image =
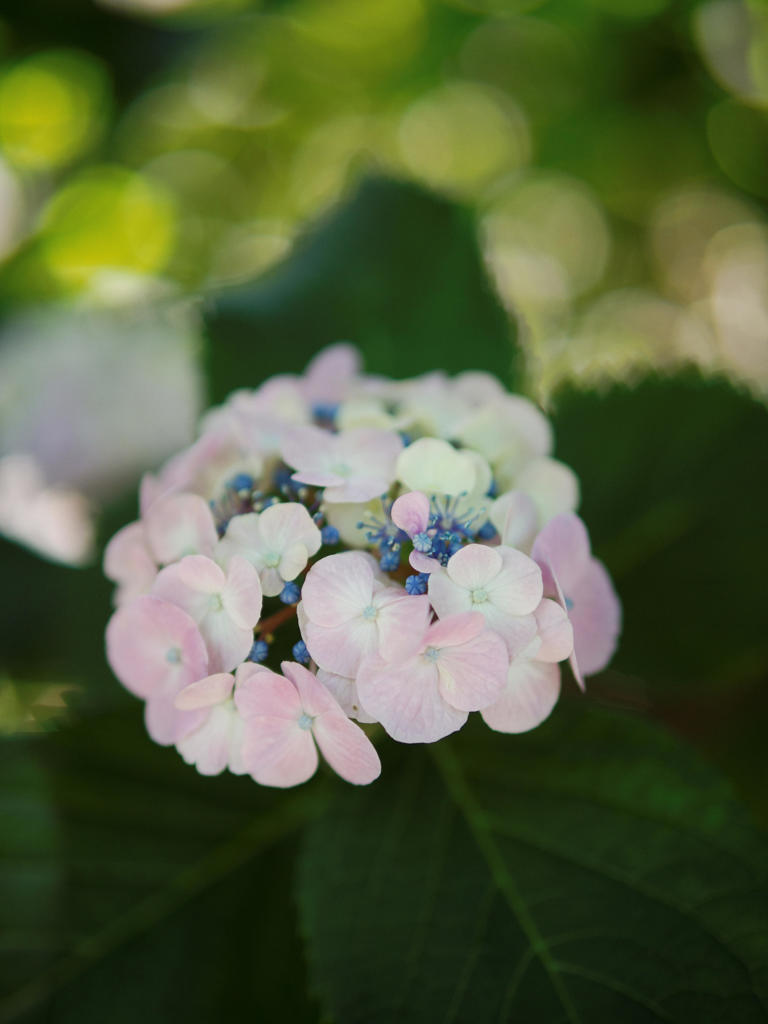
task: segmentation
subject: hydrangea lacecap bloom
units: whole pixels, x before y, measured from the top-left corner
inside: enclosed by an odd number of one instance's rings
[[[491,729],[515,734],[535,727],[549,715],[560,694],[560,662],[569,661],[578,685],[609,662],[620,631],[621,607],[605,568],[592,554],[586,527],[577,514],[579,483],[571,469],[552,457],[553,437],[548,418],[527,398],[508,394],[494,377],[477,372],[396,381],[362,374],[356,349],[342,343],[319,353],[302,376],[279,375],[253,391],[240,390],[204,418],[198,440],[141,483],[140,518],[119,531],[105,550],[104,571],[118,586],[106,637],[109,663],[122,684],[145,701],[146,728],[157,743],[171,744],[204,775],[228,770],[270,786],[295,786],[314,775],[320,755],[350,783],[367,784],[381,773],[377,752],[360,724],[378,723],[397,742],[431,743],[457,730],[477,711]],[[294,661],[272,657],[272,648],[292,649]]]

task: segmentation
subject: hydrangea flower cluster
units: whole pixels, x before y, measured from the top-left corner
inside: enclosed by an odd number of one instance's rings
[[[477,711],[493,730],[515,734],[533,728],[548,716],[560,695],[561,663],[569,660],[576,682],[604,668],[614,651],[620,627],[620,604],[604,566],[592,556],[587,529],[577,514],[579,482],[570,468],[553,458],[550,421],[530,400],[507,393],[496,379],[484,373],[433,374],[402,382],[361,374],[357,350],[341,343],[318,354],[302,376],[276,376],[255,390],[240,390],[204,418],[198,440],[141,483],[139,519],[117,532],[105,551],[105,572],[116,584],[115,609],[106,631],[107,657],[119,681],[145,701],[145,726],[156,743],[172,745],[204,775],[230,770],[271,786],[295,786],[315,774],[319,751],[334,771],[353,784],[368,784],[380,774],[380,759],[363,725],[377,723],[400,743],[432,743],[457,730]]]

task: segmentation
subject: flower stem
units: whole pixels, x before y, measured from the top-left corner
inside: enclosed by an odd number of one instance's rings
[[[296,615],[297,605],[290,605],[276,612],[258,624],[257,628],[260,635],[264,637],[273,632],[283,623],[289,620]]]

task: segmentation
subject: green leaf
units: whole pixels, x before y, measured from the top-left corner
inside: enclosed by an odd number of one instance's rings
[[[765,962],[768,945],[765,892],[766,851],[717,777],[674,739],[645,722],[581,705],[563,706],[545,726],[525,736],[500,736],[478,726],[433,746],[403,751],[398,768],[388,749],[382,780],[366,791],[347,791],[310,827],[300,863],[299,896],[311,974],[323,1004],[339,1024],[532,1021],[738,1023],[768,1021]]]
[[[613,667],[643,677],[658,695],[686,686],[731,686],[740,679],[758,679],[768,671],[768,613],[765,596],[768,562],[765,528],[768,517],[768,408],[722,378],[706,378],[692,370],[669,377],[651,376],[632,386],[619,384],[601,392],[564,391],[555,400],[556,453],[579,474],[582,488],[581,513],[589,527],[597,553],[604,558],[615,579],[624,607],[624,629]]]
[[[288,260],[256,282],[221,292],[211,300],[206,315],[209,380],[213,400],[220,401],[234,388],[255,385],[269,375],[300,370],[318,349],[337,340],[350,340],[362,349],[367,370],[400,378],[438,369],[454,372],[474,368],[487,370],[510,382],[513,360],[512,327],[487,281],[477,243],[474,222],[469,212],[410,185],[377,179],[364,182],[355,195],[298,243]]]
[[[0,1020],[55,1024],[92,1022],[118,1024],[237,1019],[246,1011],[253,1019],[315,1021],[318,1013],[307,995],[302,955],[291,900],[296,834],[305,820],[323,809],[324,785],[320,779],[293,793],[265,790],[245,777],[202,778],[172,751],[157,747],[144,735],[137,704],[131,715],[111,714],[85,720],[70,730],[31,742],[7,742],[1,751],[6,781],[0,799],[4,827],[0,840]]]

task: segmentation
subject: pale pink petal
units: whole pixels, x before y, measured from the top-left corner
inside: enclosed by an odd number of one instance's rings
[[[491,505],[490,518],[500,536],[502,544],[520,550],[528,551],[534,540],[538,523],[538,514],[536,506],[530,496],[517,489],[502,495]]]
[[[355,679],[328,672],[319,668],[317,674],[317,678],[330,692],[335,698],[346,715],[362,723],[372,723],[376,720],[366,712],[359,697]]]
[[[557,702],[560,691],[560,669],[557,664],[520,658],[510,665],[506,688],[498,700],[480,712],[488,726],[496,731],[508,733],[520,733],[535,728],[548,717]]]
[[[191,575],[184,572],[181,563],[175,563],[163,569],[158,573],[152,588],[151,595],[177,606],[199,623],[207,613],[211,606],[212,593],[192,587],[191,588],[188,581]],[[222,585],[226,581],[222,572]]]
[[[460,614],[452,615],[433,623],[428,629],[424,642],[425,646],[440,648],[462,644],[477,637],[485,628],[485,621],[481,613],[475,612],[466,612]]]
[[[377,609],[376,623],[378,630],[378,650],[384,660],[389,661],[401,660],[415,653],[422,645],[430,617],[430,601],[426,595],[414,596],[409,595],[401,588],[385,587],[375,595],[374,604]]]
[[[292,721],[297,721],[303,711],[296,686],[280,675],[258,664],[249,663],[240,666],[236,674],[235,703],[243,718],[247,720],[253,717],[264,716],[275,718],[282,717]]]
[[[188,711],[177,709],[174,702],[177,689],[173,686],[169,686],[149,696],[144,711],[144,719],[147,732],[154,742],[164,746],[175,744],[197,728],[205,721],[207,712],[203,710]]]
[[[375,748],[362,729],[351,721],[339,709],[335,712],[323,714],[316,718],[312,726],[312,732],[324,758],[337,774],[347,782],[357,785],[366,785],[374,781],[381,773],[381,763]]]
[[[343,484],[344,478],[338,474],[330,471],[308,467],[294,473],[291,478],[293,481],[306,484],[310,486],[330,488],[334,486]],[[326,493],[325,498],[329,496]]]
[[[461,613],[472,611],[474,606],[471,591],[453,581],[444,569],[440,568],[431,573],[428,583],[428,595],[435,612],[441,619]]]
[[[360,371],[360,357],[356,347],[346,343],[337,343],[323,349],[311,360],[306,369],[301,384],[302,390],[308,401],[315,403],[333,404],[343,400],[350,385]]]
[[[284,675],[295,687],[298,693],[303,711],[314,718],[322,714],[329,713],[343,714],[337,702],[331,693],[318,680],[316,675],[300,664],[295,662],[283,661],[280,666]]]
[[[535,656],[537,660],[548,662],[558,662],[566,659],[571,655],[574,645],[573,639],[574,635],[572,625],[564,608],[557,602],[548,598],[544,598],[534,613],[537,626],[537,632],[541,642]]]
[[[471,591],[485,586],[498,575],[502,568],[502,559],[498,549],[479,544],[469,544],[451,557],[448,562],[446,569],[449,578],[457,585]]]
[[[536,636],[537,628],[536,620],[533,614],[518,616],[510,615],[490,602],[477,606],[477,610],[484,616],[487,626],[504,640],[510,657],[515,657],[524,651]]]
[[[297,502],[285,502],[271,505],[261,513],[259,523],[261,535],[267,547],[276,552],[283,552],[298,542],[303,545],[309,556],[313,555],[319,550],[322,540],[320,531],[305,507]]]
[[[438,669],[440,693],[451,706],[463,711],[475,711],[487,706],[497,699],[504,689],[509,662],[506,644],[499,636],[489,630],[484,630],[480,635],[458,646],[441,648],[435,663]]]
[[[262,606],[262,589],[258,573],[251,563],[241,556],[235,555],[230,562],[225,586],[222,592],[223,609],[236,626],[252,631],[259,620]]]
[[[590,544],[586,527],[579,517],[571,513],[563,513],[550,520],[539,533],[533,544],[532,556],[542,568],[545,592],[549,596],[555,596],[556,590],[553,574],[557,576],[563,591],[567,594],[576,586],[590,559]]]
[[[180,690],[175,699],[175,707],[184,710],[192,710],[202,708],[208,708],[225,700],[230,696],[234,685],[234,677],[228,673],[217,673],[194,682]]]
[[[391,508],[391,517],[396,526],[412,537],[421,532],[426,531],[429,525],[430,509],[430,504],[426,495],[418,491],[412,491],[402,495],[396,499]]]
[[[542,572],[536,562],[523,553],[504,546],[494,549],[499,555],[502,567],[497,576],[485,585],[489,600],[508,615],[525,615],[534,612],[541,600],[543,592]]]
[[[374,574],[369,560],[362,553],[354,551],[331,555],[321,559],[312,566],[307,575],[302,590],[302,602],[308,618],[317,625],[335,627],[360,614],[371,602],[373,590]]]
[[[328,671],[344,676],[355,677],[363,658],[378,651],[379,636],[375,621],[359,616],[333,627],[322,627],[308,619],[300,624],[302,636],[312,658],[318,666]]]
[[[409,556],[409,564],[419,573],[425,573],[430,574],[442,569],[441,563],[436,559],[430,557],[413,549]]]
[[[186,555],[197,553],[208,555],[212,553],[218,538],[211,510],[203,498],[198,495],[182,493],[162,497],[151,504],[144,516],[144,521],[149,546],[157,562],[166,564],[174,562]]]
[[[199,621],[198,628],[205,641],[209,656],[209,669],[213,672],[229,672],[235,669],[248,655],[253,643],[253,629],[245,629],[235,624],[223,607],[213,608]]]
[[[212,707],[206,720],[197,728],[176,743],[177,749],[186,763],[194,765],[199,773],[206,776],[216,776],[226,769],[232,759],[236,760],[239,753],[240,740],[237,713],[232,705]]]
[[[169,684],[172,688],[171,702],[176,692],[184,686],[208,674],[208,658],[204,642],[193,619],[174,605],[151,596],[140,596],[114,613],[107,626],[106,637],[107,658],[114,673],[124,686],[140,697],[146,697]]]
[[[202,555],[192,555],[182,558],[178,564],[177,573],[178,581],[192,590],[210,595],[221,593],[226,585],[226,577],[222,569],[212,559]]]
[[[452,707],[442,698],[438,686],[438,674],[434,665],[420,655],[396,665],[374,658],[364,661],[357,678],[358,692],[366,710],[380,722],[389,735],[401,743],[431,743],[459,729],[467,722],[467,714]]]
[[[384,495],[389,488],[392,478],[384,475],[375,475],[361,474],[342,481],[338,480],[326,485],[324,496],[325,501],[329,503],[363,503]]]
[[[596,559],[591,559],[572,594],[564,595],[573,602],[569,614],[573,626],[575,658],[583,675],[592,675],[602,670],[610,660],[615,650],[621,626],[621,606],[608,573],[602,563]]]
[[[130,588],[137,594],[149,589],[157,572],[157,567],[148,549],[144,526],[141,521],[136,521],[124,527],[113,536],[105,548],[103,566],[105,575],[110,579]]]
[[[336,449],[342,460],[347,460],[359,468],[367,468],[371,475],[382,473],[392,481],[395,477],[395,463],[404,446],[401,436],[394,431],[375,428],[360,427],[347,430],[336,435]]]
[[[281,717],[258,716],[244,720],[242,754],[243,762],[247,770],[259,784],[283,788],[294,786],[303,783],[313,776],[318,766],[317,750],[310,729],[301,728],[297,719],[292,720]]]
[[[281,451],[282,457],[286,464],[298,470],[308,469],[329,471],[334,443],[334,435],[323,429],[313,426],[297,426],[286,433],[282,441]]]

